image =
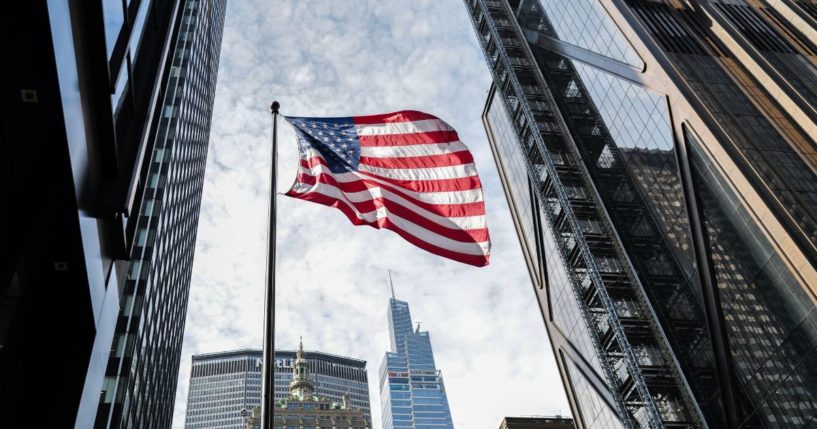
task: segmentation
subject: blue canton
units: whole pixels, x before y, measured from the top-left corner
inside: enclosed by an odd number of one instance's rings
[[[341,173],[358,170],[360,158],[360,143],[355,129],[353,117],[345,118],[286,118],[294,127],[298,139],[299,149],[302,155],[311,147],[318,151],[326,161],[332,173]]]

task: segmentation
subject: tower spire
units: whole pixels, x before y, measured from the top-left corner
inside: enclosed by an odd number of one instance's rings
[[[304,350],[302,337],[300,337],[299,349],[296,354],[296,358],[293,370],[293,376],[289,386],[290,390],[290,395],[301,400],[306,400],[311,397],[315,390],[314,384],[309,376],[309,369]]]
[[[391,271],[389,268],[388,272],[390,284],[392,299],[394,299],[396,300],[393,283],[392,278]]]

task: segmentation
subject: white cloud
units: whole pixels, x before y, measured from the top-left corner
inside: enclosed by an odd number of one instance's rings
[[[270,138],[269,103],[276,98],[283,114],[311,116],[347,116],[416,108],[437,115],[453,125],[474,153],[484,186],[493,246],[492,265],[479,269],[440,258],[418,249],[391,232],[352,226],[338,210],[284,197],[278,197],[277,347],[294,349],[301,334],[308,348],[364,359],[368,362],[374,428],[381,428],[377,369],[389,345],[386,311],[389,294],[386,269],[393,269],[397,296],[409,302],[414,319],[431,332],[437,365],[443,372],[455,425],[460,428],[497,427],[505,415],[568,413],[568,407],[484,133],[480,118],[490,80],[464,7],[459,1],[344,1],[275,2],[231,0],[228,7],[184,346],[173,427],[183,427],[191,354],[258,346],[262,344]],[[279,134],[279,191],[285,191],[294,176],[296,156],[293,132],[281,120]]]

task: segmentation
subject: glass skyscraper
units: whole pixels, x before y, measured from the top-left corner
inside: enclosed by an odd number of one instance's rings
[[[96,1],[26,1],[0,14],[3,50],[10,60],[4,67],[0,144],[0,240],[4,251],[0,271],[0,416],[8,427],[35,417],[43,427],[170,427],[183,332],[224,19],[226,0],[100,0]],[[41,397],[48,388],[48,412],[33,398]]]
[[[244,427],[244,419],[250,417],[255,407],[261,406],[262,350],[238,350],[232,351],[193,355],[185,422],[185,429],[205,428],[238,429]],[[321,398],[339,404],[346,403],[350,407],[361,411],[367,424],[371,426],[371,419],[366,361],[315,351],[305,351],[304,355],[314,387],[314,393]],[[276,403],[289,398],[297,352],[293,350],[280,350],[275,352],[275,387],[274,396]]]
[[[413,328],[408,303],[398,300],[393,295],[389,302],[388,317],[392,352],[386,352],[380,368],[381,404],[383,425],[384,429],[402,428],[421,429],[432,429],[453,428],[453,424],[441,372],[436,368],[429,333]]]
[[[482,117],[578,428],[809,428],[817,426],[817,132],[817,4],[811,1],[497,0],[464,1],[494,80]]]

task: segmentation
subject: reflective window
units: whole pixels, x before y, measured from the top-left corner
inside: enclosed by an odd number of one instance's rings
[[[706,154],[697,137],[687,128],[686,137],[689,143],[694,178],[710,246],[711,258],[720,295],[734,366],[746,400],[751,402],[751,410],[771,427],[806,427],[817,414],[817,308],[783,258],[755,222],[750,209],[746,207],[716,166]]]
[[[129,57],[122,64],[114,88],[114,92],[111,96],[111,103],[113,112],[117,114],[120,108],[122,97],[126,91],[128,83],[130,79],[130,73],[129,66],[130,64]]]
[[[151,0],[142,0],[139,5],[139,9],[134,19],[131,34],[130,46],[131,53],[135,59],[137,58],[146,19],[147,13],[151,5]]]
[[[643,67],[643,62],[611,18],[604,9],[598,0],[548,0],[540,2],[548,16],[549,20],[559,39],[616,60],[639,68]]]
[[[572,386],[575,399],[578,405],[582,420],[586,429],[613,429],[624,428],[619,419],[615,410],[610,407],[594,389],[574,363],[568,359],[564,359]]]
[[[124,24],[125,18],[122,0],[104,0],[102,1],[105,32],[105,36],[107,51],[107,58],[110,59],[117,40],[121,32]]]
[[[509,120],[507,112],[502,101],[502,95],[497,92],[493,99],[488,112],[488,119],[495,148],[499,153],[497,159],[499,168],[506,179],[502,184],[506,189],[506,197],[513,208],[512,211],[518,223],[519,235],[524,238],[522,245],[525,256],[532,265],[531,272],[540,272],[539,261],[541,256],[537,254],[536,233],[533,218],[536,215],[531,201],[530,184],[528,177],[525,156],[522,152],[512,125]]]

